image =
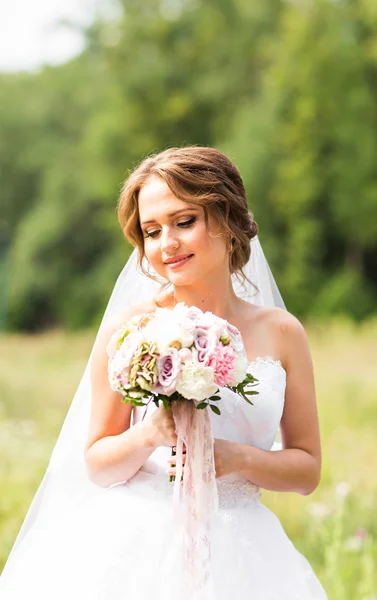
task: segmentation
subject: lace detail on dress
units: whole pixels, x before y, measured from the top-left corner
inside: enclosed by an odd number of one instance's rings
[[[248,368],[252,365],[256,364],[257,365],[261,365],[259,364],[266,365],[276,365],[280,367],[285,371],[284,367],[282,366],[282,362],[278,359],[274,359],[272,356],[268,355],[264,356],[260,356],[253,360],[248,362]]]
[[[239,508],[251,504],[255,506],[259,505],[262,494],[260,488],[256,485],[249,481],[239,481],[231,482],[224,480],[217,480],[217,484],[219,503],[219,509],[224,509]]]
[[[260,500],[262,495],[261,490],[258,486],[249,481],[228,481],[224,479],[216,479],[216,483],[219,503],[218,504],[218,510],[227,509],[238,508],[252,505],[256,506],[260,504]],[[142,473],[142,475],[148,477],[148,485],[154,489],[158,493],[166,497],[173,496],[174,482],[170,482],[167,476],[154,475]]]

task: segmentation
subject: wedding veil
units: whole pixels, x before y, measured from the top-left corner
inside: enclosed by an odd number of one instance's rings
[[[137,263],[137,252],[135,248],[117,279],[98,331],[84,372],[55,445],[46,471],[23,522],[0,579],[0,596],[2,579],[8,576],[22,577],[22,573],[17,573],[17,558],[25,536],[33,535],[33,542],[38,553],[38,530],[51,523],[51,519],[64,519],[69,517],[70,511],[88,495],[96,492],[99,488],[88,479],[84,458],[84,446],[87,438],[90,414],[91,394],[90,369],[94,347],[102,329],[109,316],[128,305],[142,302],[154,296],[159,289],[159,283],[145,276],[140,270]],[[256,305],[269,307],[276,306],[286,309],[262,249],[258,236],[251,240],[251,256],[243,271],[253,285],[246,280],[243,284],[236,276],[232,275],[233,288],[238,296]]]

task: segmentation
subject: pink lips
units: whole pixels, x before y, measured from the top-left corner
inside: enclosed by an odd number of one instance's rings
[[[193,255],[191,254],[185,254],[187,255],[182,255],[174,257],[172,257],[166,260],[165,263],[170,268],[176,268],[186,263]]]

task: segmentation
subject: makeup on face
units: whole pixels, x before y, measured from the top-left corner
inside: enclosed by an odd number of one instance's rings
[[[190,261],[190,259],[195,255],[193,254],[186,254],[182,255],[178,255],[164,261],[165,265],[170,269],[176,270],[177,269],[181,268]]]
[[[195,224],[197,220],[197,215],[191,215],[190,217],[188,214],[186,218],[183,217],[181,221],[177,221],[176,226],[182,228],[188,228]],[[152,227],[143,231],[144,238],[150,238],[148,237],[154,238],[158,237],[161,230],[156,227]],[[171,218],[180,213],[187,212],[191,212],[196,209],[192,209],[186,208],[188,209],[182,209],[179,211],[174,211],[174,213],[169,214],[167,218]],[[151,220],[149,221],[145,221],[141,224],[143,227],[147,223],[155,223],[155,221]]]
[[[152,176],[140,190],[138,200],[140,225],[143,237],[145,255],[152,267],[160,276],[169,280],[174,284],[183,285],[194,285],[208,276],[213,276],[213,271],[221,268],[227,259],[226,252],[226,245],[210,215],[207,223],[204,207],[194,203],[186,202],[175,196],[165,182],[158,177]]]

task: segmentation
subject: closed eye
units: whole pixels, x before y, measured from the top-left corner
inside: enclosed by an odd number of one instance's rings
[[[177,222],[177,226],[183,228],[187,228],[191,226],[196,222],[197,218],[197,217],[193,216],[189,220],[178,223]],[[146,232],[145,237],[153,237],[151,238],[157,237],[157,236],[160,232],[160,230],[155,230],[150,232]]]
[[[184,227],[188,227],[192,225],[196,222],[196,217],[193,217],[188,220],[177,224],[179,225],[177,226]]]

